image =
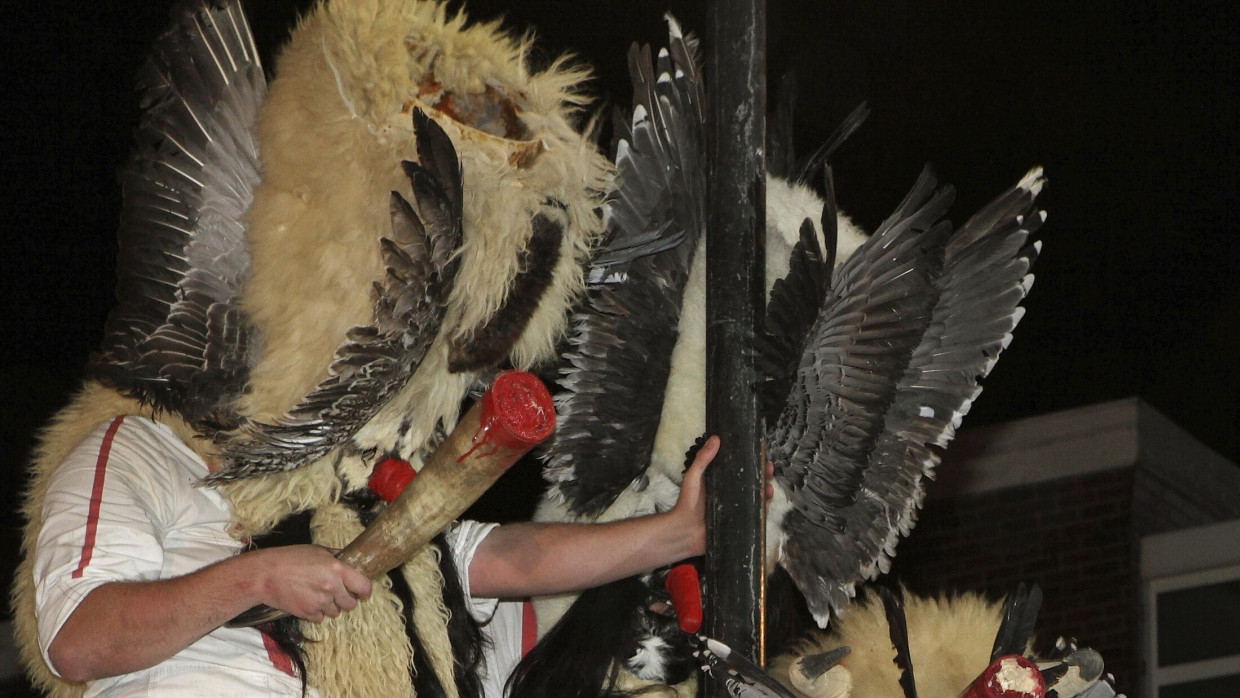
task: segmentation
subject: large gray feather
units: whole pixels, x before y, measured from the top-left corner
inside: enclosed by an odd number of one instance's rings
[[[943,217],[953,197],[950,188],[936,191],[933,175],[924,173],[900,207],[839,270],[797,367],[788,403],[767,436],[778,485],[788,498],[787,515],[771,517],[782,538],[778,557],[806,597],[815,619],[822,625],[851,598],[855,584],[887,570],[899,536],[908,534],[923,496],[923,477],[931,476],[940,456],[932,447],[946,445],[980,390],[979,381],[989,373],[1024,311],[1019,306],[1033,279],[1027,273],[1038,249],[1026,240],[1045,218],[1033,202],[1043,183],[1040,170],[1033,170],[1022,182],[981,211],[955,233]]]
[[[632,119],[618,122],[615,160],[620,176],[619,190],[609,205],[605,241],[591,269],[587,299],[573,316],[569,346],[557,381],[564,390],[557,396],[557,428],[547,450],[546,477],[574,514],[596,514],[608,506],[647,467],[651,454],[679,322],[680,304],[692,257],[704,225],[703,88],[696,61],[696,40],[683,36],[678,25],[669,18],[669,46],[652,65],[649,47],[630,49],[629,62],[634,88]]]
[[[144,113],[138,128],[136,154],[121,174],[124,198],[119,235],[117,304],[109,318],[100,352],[90,360],[90,375],[163,410],[179,413],[200,429],[236,424],[231,405],[248,380],[252,331],[236,301],[251,266],[241,218],[250,205],[258,178],[258,151],[253,132],[254,119],[267,90],[262,68],[243,12],[236,0],[198,0],[178,5],[173,12],[174,26],[159,38],[138,79]]]

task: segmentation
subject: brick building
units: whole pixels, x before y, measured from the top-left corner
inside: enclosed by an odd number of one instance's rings
[[[1021,581],[1039,584],[1046,595],[1039,621],[1039,646],[1065,634],[1101,651],[1121,690],[1131,698],[1215,698],[1240,696],[1240,487],[1240,468],[1200,444],[1177,426],[1138,399],[1128,399],[963,431],[946,455],[912,535],[900,545],[893,573],[916,593],[969,588],[1003,595]]]

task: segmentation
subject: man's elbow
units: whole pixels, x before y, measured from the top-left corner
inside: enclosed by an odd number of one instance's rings
[[[73,638],[66,638],[62,631],[52,642],[48,649],[47,655],[52,669],[56,674],[67,681],[74,682],[81,682],[101,678],[101,674],[93,668],[89,649],[82,643],[73,641]]]

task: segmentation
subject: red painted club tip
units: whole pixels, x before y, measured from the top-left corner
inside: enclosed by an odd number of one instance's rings
[[[672,600],[673,607],[676,613],[678,624],[682,631],[695,634],[700,628],[702,623],[702,610],[700,584],[696,568],[690,563],[681,563],[672,568],[665,579],[665,587]]]
[[[987,667],[961,696],[961,698],[1044,698],[1046,690],[1041,674],[1034,663],[1020,655],[1007,655],[998,658]]]
[[[408,462],[397,458],[386,458],[375,466],[368,480],[368,487],[385,501],[390,503],[400,495],[416,475],[416,472]]]
[[[507,371],[499,375],[483,397],[481,420],[488,431],[489,438],[495,439],[505,447],[517,449],[527,449],[547,439],[555,429],[555,414],[552,399],[544,384],[531,373],[520,371]]]

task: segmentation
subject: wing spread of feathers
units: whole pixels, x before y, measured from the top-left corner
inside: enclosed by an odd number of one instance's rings
[[[703,83],[697,67],[695,39],[683,35],[678,25],[669,19],[670,46],[652,63],[649,47],[633,47],[628,56],[635,94],[631,120],[617,119],[616,163],[620,176],[619,188],[609,204],[605,241],[591,268],[587,298],[572,319],[570,343],[558,381],[563,390],[557,397],[558,426],[546,454],[545,476],[574,515],[594,515],[608,507],[623,490],[641,476],[649,461],[677,334],[681,298],[696,245],[704,226],[704,170],[702,138]]]
[[[778,489],[787,497],[788,508],[772,515],[772,523],[780,528],[778,558],[801,589],[819,625],[848,602],[855,584],[887,570],[898,537],[910,531],[923,495],[923,477],[931,476],[939,457],[933,446],[945,446],[980,391],[979,380],[988,374],[1024,311],[1019,306],[1033,280],[1028,273],[1039,246],[1025,243],[1045,218],[1033,203],[1044,182],[1036,169],[956,231],[942,218],[953,197],[951,188],[937,189],[933,175],[926,170],[901,205],[837,272],[817,318],[804,341],[784,409],[767,434]]]
[[[417,205],[417,210],[395,191],[391,197],[392,237],[380,240],[387,273],[382,283],[376,283],[373,324],[352,328],[323,381],[274,424],[251,422],[235,433],[220,435],[227,466],[212,479],[229,480],[295,468],[320,458],[361,428],[417,369],[438,332],[456,272],[456,253],[462,238],[462,186],[460,165],[453,145],[440,126],[417,109],[413,115],[419,162],[403,162]]]
[[[240,217],[250,205],[258,179],[258,151],[252,128],[267,89],[256,48],[239,3],[203,1],[179,5],[174,12],[174,26],[159,38],[138,79],[144,113],[136,135],[138,143],[134,157],[122,174],[124,199],[119,236],[117,303],[109,318],[100,352],[90,360],[90,375],[161,409],[177,412],[199,428],[236,425],[231,401],[242,392],[250,370],[252,332],[237,302],[251,265]]]

